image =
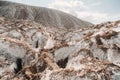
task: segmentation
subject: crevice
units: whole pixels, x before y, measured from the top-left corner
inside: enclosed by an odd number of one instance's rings
[[[99,45],[99,49],[100,48],[106,53],[108,49],[108,48],[102,45]]]
[[[98,44],[99,45],[103,45],[102,41],[101,40],[99,35],[95,37],[97,45]]]
[[[17,58],[16,61],[16,68],[14,68],[15,73],[18,73],[22,68],[22,59],[21,58]]]
[[[36,43],[35,48],[38,48],[39,46],[39,40],[37,40]]]
[[[68,56],[67,58],[59,60],[57,63],[57,65],[61,68],[65,68],[68,62]]]
[[[118,51],[119,54],[120,52],[120,48],[115,44],[111,45],[114,47],[111,48]]]

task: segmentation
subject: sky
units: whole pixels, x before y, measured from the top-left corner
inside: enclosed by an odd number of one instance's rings
[[[31,5],[36,6],[38,6],[50,8],[60,10],[64,12],[68,13],[81,19],[92,23],[97,24],[109,21],[120,20],[120,0],[7,0],[10,1],[17,2]]]

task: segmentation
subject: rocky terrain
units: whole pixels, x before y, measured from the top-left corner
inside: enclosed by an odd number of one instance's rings
[[[93,25],[84,21],[82,21],[70,15],[60,12],[61,11],[50,10],[46,8],[40,8],[31,6],[27,6],[22,4],[13,3],[4,1],[0,1],[0,57],[0,80],[120,80],[120,20],[112,22],[107,22],[95,25]],[[47,13],[45,12],[48,11]],[[36,18],[34,17],[37,16]]]
[[[77,30],[68,30],[68,29],[52,27],[53,28],[46,27],[33,21],[23,20],[14,20],[8,19],[4,17],[0,17],[0,80],[120,80],[120,43],[120,21],[110,22],[100,24],[92,26],[90,26],[87,28],[81,28]]]
[[[30,6],[22,4],[12,2],[6,1],[2,1],[0,0],[0,15],[5,17],[8,18],[12,19],[15,18],[19,19],[32,20],[37,22],[44,26],[49,27],[60,27],[70,29],[78,29],[82,27],[86,27],[92,25],[91,23],[81,20],[73,16],[60,11],[55,10],[47,8],[41,7]]]

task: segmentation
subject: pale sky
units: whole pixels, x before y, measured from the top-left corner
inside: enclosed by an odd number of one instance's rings
[[[44,7],[51,8],[63,11],[70,14],[75,16],[83,20],[86,20],[87,21],[95,24],[109,21],[120,20],[120,0],[7,0],[9,1],[18,2],[22,3],[36,6],[40,6]]]

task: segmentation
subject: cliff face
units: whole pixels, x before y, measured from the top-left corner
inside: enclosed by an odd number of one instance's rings
[[[89,28],[83,28],[76,30],[69,30],[62,28],[50,27],[52,28],[46,27],[43,26],[43,25],[36,23],[32,21],[24,20],[15,20],[7,19],[3,17],[0,17],[0,79],[3,80],[24,80],[28,79],[39,80],[120,80],[120,39],[120,21],[110,22],[100,24],[88,27]]]
[[[5,1],[0,1],[0,15],[5,17],[8,18],[12,19],[14,18],[19,19],[32,20],[37,22],[43,25],[43,26],[52,27],[57,27],[71,29],[78,29],[82,27],[86,27],[92,25],[91,23],[81,20],[71,15],[64,13],[60,11],[50,9],[41,7],[38,7],[30,6],[22,4],[16,3]]]

